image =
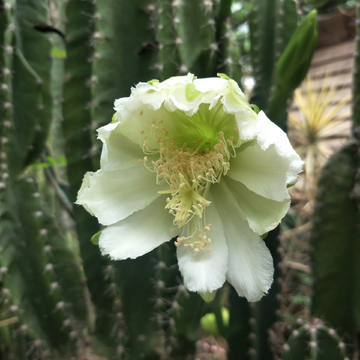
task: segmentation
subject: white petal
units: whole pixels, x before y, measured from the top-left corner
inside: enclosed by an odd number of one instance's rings
[[[246,186],[239,182],[233,180],[226,176],[222,180],[226,183],[234,198],[247,219],[250,228],[259,235],[262,235],[274,229],[279,224],[281,220],[286,214],[290,206],[290,200],[287,199],[281,202],[265,198],[249,190]]]
[[[279,127],[267,118],[267,117],[263,111],[260,111],[258,115],[257,132],[257,140],[262,150],[266,150],[271,144],[275,144],[287,137],[286,133]]]
[[[138,95],[142,103],[146,105],[149,108],[153,110],[158,110],[162,105],[167,94],[158,87],[157,86],[153,86],[147,83],[139,83],[136,87],[137,92],[138,90]]]
[[[228,81],[224,79],[220,78],[213,77],[211,78],[205,78],[197,79],[193,82],[197,90],[204,93],[208,92],[213,91],[217,93],[224,90],[226,88],[227,84]]]
[[[151,85],[144,83],[137,84],[135,91],[138,91],[138,95],[144,105],[153,110],[158,110],[163,104],[168,111],[172,112],[178,109],[185,111],[192,109],[191,104],[188,104],[185,97],[185,86],[193,82],[194,74],[189,74],[185,76],[179,76],[170,78],[160,83],[155,82]],[[194,104],[196,109],[197,104]]]
[[[253,139],[256,137],[257,124],[258,122],[256,113],[252,109],[246,99],[243,93],[236,82],[233,80],[227,80],[226,83],[226,88],[217,92],[222,94],[221,102],[223,105],[224,111],[230,114],[234,114],[237,124],[241,141],[242,140],[245,141]],[[219,98],[219,94],[214,94],[214,98],[210,106],[210,108],[214,105],[214,101]]]
[[[250,301],[257,301],[267,292],[271,285],[274,271],[272,257],[263,240],[250,229],[240,208],[233,197],[225,182],[212,186],[211,191],[214,199],[214,203],[220,214],[224,229],[229,251],[229,255],[227,279],[234,287],[240,296],[245,296]]]
[[[143,209],[159,196],[158,191],[165,190],[166,187],[157,185],[155,174],[149,171],[144,166],[140,165],[126,169],[111,171],[106,171],[100,170],[95,173],[89,173],[86,176],[86,187],[81,189],[78,195],[77,204],[86,206],[98,219],[101,224],[105,225],[109,225],[125,218],[134,212]]]
[[[188,73],[187,75],[179,76],[175,76],[168,79],[159,83],[158,84],[159,87],[163,89],[172,89],[179,86],[184,86],[193,82],[195,77],[194,74]]]
[[[90,185],[90,177],[94,175],[96,173],[92,172],[87,172],[84,176],[81,187],[78,192],[77,201],[76,203],[78,204],[79,198],[81,198],[85,190],[85,193]],[[87,205],[86,203],[82,203],[83,207],[93,216],[95,215]]]
[[[144,154],[140,146],[139,142],[135,143],[121,134],[119,124],[121,123],[112,123],[98,129],[98,138],[103,142],[103,146],[101,156],[101,168],[104,170],[117,170],[131,167],[139,164],[138,160],[144,158]]]
[[[165,106],[168,111],[173,112],[177,110],[183,111],[187,116],[191,116],[195,114],[198,110],[200,104],[204,102],[203,99],[203,94],[199,93],[192,99],[187,98],[186,93],[186,86],[181,86],[183,87],[179,87],[169,90],[169,95],[165,102]]]
[[[287,187],[289,175],[295,174],[293,170],[292,158],[278,152],[276,146],[270,145],[264,152],[258,144],[252,143],[243,150],[240,149],[235,158],[231,159],[230,169],[227,175],[231,178],[244,184],[250,190],[266,198],[278,201],[282,201],[289,198]]]
[[[133,214],[121,221],[104,229],[101,234],[99,240],[99,245],[103,255],[109,255],[111,259],[118,260],[123,260],[129,258],[133,259],[143,255],[149,252],[164,242],[168,241],[176,235],[172,231],[172,217],[165,208],[166,203],[163,195],[155,200],[144,209]]]
[[[254,139],[256,137],[257,129],[257,121],[255,117],[254,119],[253,113],[249,111],[245,112],[243,112],[235,114],[235,117],[236,121],[239,131],[239,133],[241,140],[246,141]]]
[[[117,128],[120,133],[132,141],[133,143],[141,145],[144,140],[141,136],[141,132],[145,131],[150,134],[152,124],[152,120],[159,120],[157,113],[146,106],[141,102],[137,93],[128,98],[116,100],[115,103],[115,108],[117,111],[117,118],[120,123]],[[157,144],[151,137],[148,141],[152,147],[156,148]]]
[[[265,114],[261,111],[258,115],[257,140],[261,148],[265,150],[270,147],[273,143],[277,152],[282,158],[287,160],[289,164],[289,168],[286,175],[286,180],[287,184],[293,184],[297,182],[299,172],[302,172],[302,168],[304,163],[299,156],[292,147],[286,134],[279,127],[269,120]]]
[[[159,149],[158,139],[159,137],[164,135],[158,131],[154,131],[153,127],[154,125],[158,127],[167,129],[170,133],[174,131],[174,128],[170,113],[162,106],[158,110],[154,110],[150,107],[139,100],[139,95],[135,92],[123,105],[116,107],[118,120],[120,123],[117,128],[120,133],[134,143],[139,145],[140,150],[145,139],[144,136],[147,136],[146,140],[148,143],[151,150]],[[132,101],[136,102],[137,106],[131,107],[131,112],[126,105]],[[160,120],[163,124],[159,124]],[[151,93],[151,95],[156,93]]]
[[[227,83],[227,91],[225,94],[223,103],[224,105],[224,109],[226,112],[234,114],[239,112],[243,112],[244,110],[253,112],[253,117],[256,121],[256,114],[251,108],[243,93],[236,82],[233,80],[229,80]]]
[[[177,247],[177,252],[179,268],[184,278],[184,284],[190,291],[194,291],[202,293],[209,293],[221,287],[224,283],[226,278],[228,255],[228,250],[221,221],[215,206],[211,205],[205,209],[206,223],[212,223],[211,229],[206,235],[211,239],[211,243],[206,246],[205,251],[196,252],[192,249],[181,244]],[[206,250],[207,248],[211,248],[211,253]]]

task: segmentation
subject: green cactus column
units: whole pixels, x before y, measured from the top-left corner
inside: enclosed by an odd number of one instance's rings
[[[155,23],[156,39],[159,50],[159,59],[156,65],[156,69],[159,70],[160,76],[160,80],[164,80],[172,76],[178,75],[187,71],[187,68],[181,69],[181,61],[179,52],[179,48],[183,41],[183,40],[177,33],[177,28],[180,24],[179,19],[177,15],[179,6],[180,6],[178,1],[170,2],[166,0],[160,0],[158,5],[153,9],[157,14],[157,22]]]
[[[88,82],[92,75],[92,67],[91,60],[94,52],[91,47],[94,28],[93,18],[94,8],[92,1],[79,1],[75,0],[67,2],[66,13],[67,18],[66,27],[67,40],[66,45],[67,57],[65,63],[65,81],[63,91],[64,95],[63,114],[63,130],[65,141],[65,151],[67,159],[67,171],[70,188],[70,199],[74,202],[81,185],[82,179],[86,171],[94,170],[92,158],[93,152],[93,131],[91,119],[91,89]],[[101,346],[98,346],[98,351],[108,354],[112,353],[116,347],[115,339],[109,335],[116,322],[113,298],[109,295],[110,279],[105,276],[104,271],[108,264],[107,259],[101,256],[99,249],[91,243],[91,237],[100,230],[97,220],[88,213],[81,207],[74,205],[73,209],[83,265],[88,287],[96,312],[95,332],[108,348],[101,350]]]
[[[275,57],[275,50],[276,18],[278,3],[278,1],[268,0],[255,0],[250,19],[251,52],[253,67],[253,71],[256,83],[256,84],[252,92],[251,103],[255,104],[261,109],[266,109],[270,98],[271,93],[270,93],[273,82]]]
[[[69,336],[70,332],[75,330],[75,319],[83,326],[86,316],[86,308],[79,306],[83,298],[80,273],[75,258],[55,224],[48,208],[43,202],[35,181],[32,177],[24,173],[25,166],[36,160],[42,152],[50,124],[52,107],[50,90],[51,48],[48,36],[36,30],[34,26],[48,22],[47,5],[45,1],[28,1],[1,4],[1,48],[6,51],[1,53],[2,85],[1,120],[1,178],[6,181],[1,181],[0,258],[1,278],[3,287],[0,298],[9,304],[3,314],[17,319],[13,324],[9,324],[9,331],[18,336],[9,341],[16,358],[56,356],[60,351],[66,354],[74,348]],[[69,320],[67,328],[63,326],[65,320]]]
[[[307,322],[303,324],[300,322],[292,332],[288,341],[283,347],[283,352],[281,360],[300,360],[304,359],[315,360],[346,360],[346,346],[334,329],[328,327],[320,320],[316,318],[312,318]]]
[[[336,327],[341,335],[346,335],[354,340],[353,352],[359,349],[360,303],[360,235],[359,182],[360,176],[359,137],[360,79],[360,60],[359,56],[360,42],[359,36],[360,32],[359,22],[357,20],[357,30],[353,85],[353,138],[330,158],[323,170],[318,183],[313,221],[313,227],[311,231],[312,260],[314,264],[313,271],[314,276],[312,313],[317,316],[321,316],[334,327]],[[358,4],[357,11],[357,19],[359,19],[360,12]]]

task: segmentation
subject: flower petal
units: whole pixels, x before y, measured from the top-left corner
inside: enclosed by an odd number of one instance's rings
[[[291,145],[287,136],[280,128],[267,118],[264,112],[261,111],[258,115],[257,136],[257,140],[262,150],[266,150],[270,146],[274,144],[277,152],[280,156],[288,161],[289,165],[288,170],[286,174],[286,184],[294,184],[297,182],[299,173],[302,172],[302,168],[304,163],[299,156],[295,151]]]
[[[86,181],[86,186],[82,186],[78,194],[78,198],[76,204],[82,205],[89,209],[98,219],[101,224],[106,225],[110,225],[125,218],[134,212],[145,208],[155,199],[161,195],[157,192],[165,189],[168,187],[157,185],[155,174],[151,172],[143,166],[139,165],[131,168],[112,171],[108,171],[100,170],[95,173],[87,173],[85,177]]]
[[[221,181],[225,181],[227,185],[237,203],[247,219],[249,226],[253,231],[260,235],[268,232],[274,229],[280,222],[287,212],[290,206],[290,200],[286,199],[280,202],[263,197],[249,190],[246,186],[239,182],[233,180],[226,176]]]
[[[214,200],[214,204],[217,208],[221,217],[229,250],[229,254],[227,279],[234,287],[240,296],[245,296],[250,301],[257,301],[267,292],[271,285],[274,271],[272,257],[263,240],[250,229],[240,208],[234,199],[232,193],[224,181],[219,184],[212,186],[211,190]]]
[[[227,176],[232,179],[242,183],[250,190],[266,198],[278,201],[282,201],[289,198],[287,187],[287,174],[291,168],[291,162],[288,158],[284,158],[279,155],[274,145],[272,145],[264,152],[258,144],[253,143],[243,150],[238,152],[236,157],[231,160],[230,169]]]
[[[287,139],[286,133],[279,127],[274,123],[267,118],[266,114],[261,110],[258,115],[257,130],[257,140],[262,150],[266,150],[270,145],[280,143],[283,139]],[[291,147],[291,151],[294,152],[294,151]]]
[[[196,90],[197,90],[203,93],[213,92],[213,96],[225,91],[228,81],[219,77],[211,77],[209,78],[205,78],[195,79],[194,83]]]
[[[159,136],[159,132],[154,131],[154,127],[164,128],[170,132],[175,132],[172,120],[169,116],[169,112],[162,105],[158,110],[154,110],[141,102],[135,88],[130,98],[123,98],[115,101],[115,108],[117,111],[117,116],[119,123],[117,130],[124,136],[139,146],[139,150],[144,142],[146,135],[146,141],[151,149],[155,150],[159,148],[158,138]]]
[[[212,224],[210,232],[206,234],[211,238],[211,242],[208,246],[212,252],[204,251],[196,252],[192,249],[181,244],[177,248],[177,252],[179,268],[184,278],[184,284],[190,291],[194,291],[205,294],[213,291],[221,287],[224,283],[226,278],[228,255],[228,250],[221,221],[215,206],[210,205],[205,212],[207,222]]]
[[[257,144],[253,142],[245,144],[239,150],[236,157],[231,162],[231,169],[228,174],[229,177],[237,181],[241,182],[251,190],[260,195],[272,200],[281,201],[289,198],[287,187],[288,184],[295,184],[302,169],[303,162],[294,150],[291,145],[286,134],[277,126],[269,120],[263,112],[260,112],[258,116],[257,135]]]
[[[139,83],[136,87],[136,91],[134,88],[133,92],[137,91],[141,102],[151,109],[154,110],[158,110],[162,105],[164,101],[165,95],[163,91],[158,86],[154,86],[147,83]]]
[[[138,160],[144,158],[144,154],[140,146],[139,142],[135,143],[120,133],[119,123],[112,123],[98,129],[98,138],[103,142],[103,146],[101,156],[101,168],[104,170],[118,170],[135,166],[139,164]]]
[[[141,132],[145,131],[146,135],[150,134],[153,121],[158,121],[161,116],[158,111],[154,111],[143,104],[140,100],[138,95],[135,89],[131,97],[119,99],[115,101],[115,109],[117,112],[117,118],[119,122],[118,129],[122,135],[130,139],[133,143],[138,144],[140,149],[144,140],[141,136]],[[158,146],[155,139],[150,136],[147,140],[152,148],[156,149]]]
[[[111,259],[118,260],[123,260],[129,258],[133,259],[143,255],[149,252],[164,242],[168,241],[176,235],[172,231],[172,217],[165,208],[166,203],[164,197],[162,196],[152,202],[144,209],[134,213],[125,219],[104,229],[101,234],[99,240],[99,246],[103,255],[109,255]]]
[[[79,196],[84,193],[84,191],[86,192],[88,187],[90,186],[90,180],[91,176],[95,173],[91,172],[86,172],[88,173],[85,173],[81,186],[81,187],[78,192],[78,197],[77,201],[79,201]],[[80,204],[81,205],[93,216],[95,215],[87,205],[86,203],[81,203],[76,202],[76,204]]]
[[[160,126],[171,133],[177,133],[173,119],[179,117],[174,112],[182,111],[188,118],[197,113],[201,104],[209,104],[209,111],[221,102],[224,111],[235,116],[241,139],[246,140],[252,139],[256,136],[257,122],[257,116],[246,100],[241,90],[235,81],[220,78],[194,79],[193,73],[186,76],[174,77],[160,83],[155,82],[151,85],[146,83],[141,83],[132,89],[131,97],[115,100],[115,107],[122,134],[135,143],[139,142],[141,130],[145,132],[150,149],[158,149],[158,132],[155,137],[151,128],[161,120],[164,124]]]
[[[220,78],[209,78],[205,79],[198,79],[194,81],[197,90],[204,92],[202,103],[210,103],[209,110],[210,110],[215,106],[220,99],[224,111],[229,114],[234,114],[239,131],[240,138],[243,140],[253,139],[256,135],[257,125],[257,116],[248,103],[245,98],[245,96],[237,84],[234,80],[227,80]]]
[[[162,82],[154,82],[152,85],[141,83],[137,85],[133,93],[138,92],[138,95],[144,105],[153,110],[158,110],[163,105],[168,111],[172,112],[178,109],[185,111],[195,112],[202,99],[195,99],[195,101],[188,101],[185,90],[187,86],[192,84],[194,79],[194,75],[189,73],[189,75],[172,77]]]

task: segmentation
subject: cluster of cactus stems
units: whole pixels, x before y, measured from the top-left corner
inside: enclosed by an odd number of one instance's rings
[[[101,256],[99,249],[89,239],[100,230],[97,220],[80,207],[72,206],[85,173],[99,168],[100,145],[95,138],[95,129],[111,121],[114,99],[130,95],[130,87],[139,82],[156,78],[160,80],[190,72],[200,77],[214,76],[218,73],[226,73],[241,84],[242,68],[239,47],[234,40],[230,0],[139,0],[129,1],[107,0],[68,0],[57,10],[65,19],[58,30],[50,24],[48,0],[0,0],[0,340],[0,356],[10,359],[64,359],[96,355],[111,359],[184,359],[195,353],[201,316],[214,311],[220,334],[229,341],[228,359],[276,359],[269,345],[268,334],[274,323],[280,320],[281,264],[277,228],[265,240],[274,258],[275,280],[269,294],[256,304],[250,304],[230,287],[220,291],[212,302],[206,304],[199,295],[186,291],[179,273],[173,244],[169,243],[136,260],[115,262]],[[286,104],[307,71],[316,39],[316,13],[311,13],[294,41],[292,36],[300,21],[294,0],[254,0],[250,18],[252,63],[256,82],[251,101],[270,114],[285,130]],[[337,286],[341,287],[346,276],[348,288],[337,292],[329,288],[327,277],[340,254],[327,255],[325,243],[330,236],[337,207],[349,200],[354,217],[339,220],[339,231],[345,231],[342,220],[351,222],[351,229],[358,232],[359,165],[358,160],[359,145],[357,138],[333,159],[320,186],[317,213],[313,232],[315,261],[324,264],[315,271],[314,313],[321,315],[345,334],[352,335],[359,326],[359,273],[355,268],[360,262],[355,260],[356,236],[351,236],[345,253],[354,255],[339,277]],[[325,359],[323,355],[339,350],[339,356],[326,359],[345,359],[343,344],[333,330],[314,320],[293,331],[284,349],[283,360],[300,359],[299,352],[310,359]],[[44,186],[30,166],[43,161],[49,143],[67,160],[66,183],[59,181],[55,168],[44,169],[51,186]],[[229,325],[225,326],[221,314],[221,300],[226,296],[230,313]],[[360,83],[358,79],[359,57],[356,57],[354,103],[359,106]],[[53,43],[66,51],[66,57],[53,59]],[[335,208],[329,217],[320,210],[328,203]],[[332,308],[343,302],[345,320]],[[52,122],[60,141],[49,131]],[[302,61],[291,62],[294,51]],[[343,172],[335,172],[339,163],[343,163]],[[309,52],[298,50],[306,42]],[[338,179],[336,188],[330,188],[334,178]],[[359,110],[355,122],[358,127]]]

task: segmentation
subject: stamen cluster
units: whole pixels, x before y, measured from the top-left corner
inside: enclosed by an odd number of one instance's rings
[[[192,242],[188,242],[189,238],[184,236],[178,237],[176,241],[175,242],[175,246],[179,246],[182,242],[185,247],[189,246],[192,250],[193,248],[195,252],[204,251],[206,246],[211,243],[211,239],[206,236],[208,235],[198,235],[197,239],[195,238]],[[211,224],[205,225],[204,232],[210,231],[210,228]],[[211,248],[207,248],[207,252],[211,252]]]
[[[169,138],[169,131],[163,127],[163,120],[152,122],[150,135],[159,144],[159,148],[154,149],[149,146],[148,138],[143,129],[141,133],[141,147],[145,154],[159,154],[159,159],[152,162],[152,167],[147,164],[148,160],[147,155],[140,161],[151,171],[156,172],[158,185],[166,182],[169,186],[168,190],[159,193],[172,195],[166,199],[166,207],[174,217],[175,231],[187,224],[197,215],[198,219],[195,226],[191,226],[191,231],[186,231],[190,236],[182,236],[177,239],[176,245],[183,243],[197,251],[203,250],[211,241],[204,233],[210,229],[210,224],[206,225],[202,219],[204,210],[211,202],[206,199],[211,185],[220,181],[222,175],[225,175],[230,168],[229,158],[236,155],[235,147],[240,146],[239,141],[234,145],[234,138],[226,139],[223,132],[220,131],[216,146],[206,148],[207,144],[201,139],[196,139],[191,148],[185,142],[180,146],[173,140]]]

